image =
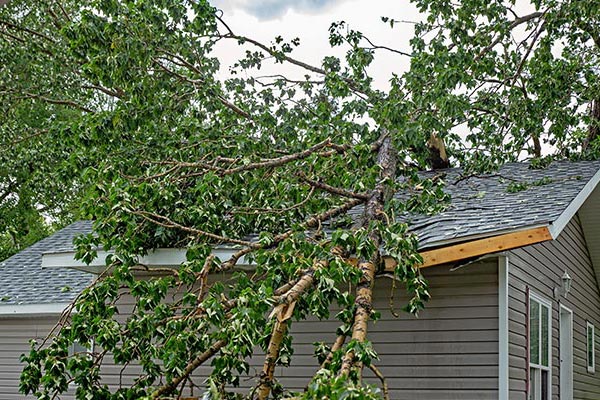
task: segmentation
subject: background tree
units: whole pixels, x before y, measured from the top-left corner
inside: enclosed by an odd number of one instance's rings
[[[375,90],[369,67],[377,52],[398,52],[375,44],[340,21],[330,28],[330,45],[347,50],[343,59],[328,55],[317,67],[292,57],[299,40],[277,37],[267,45],[232,31],[220,12],[204,1],[15,1],[0,10],[1,103],[3,108],[2,145],[10,156],[2,159],[2,187],[10,206],[23,200],[37,216],[46,207],[63,213],[81,193],[80,216],[95,219],[95,234],[78,240],[80,258],[90,260],[99,246],[117,252],[108,260],[113,268],[76,300],[77,313],[64,317],[58,335],[43,345],[35,345],[25,359],[21,390],[46,400],[67,390],[69,381],[75,381],[79,398],[159,398],[178,394],[194,369],[212,359],[213,371],[205,388],[213,398],[236,397],[229,391],[248,367],[247,360],[257,346],[265,352],[264,369],[249,397],[261,399],[289,394],[273,380],[274,365],[288,363],[293,344],[288,325],[309,316],[328,318],[331,304],[340,305],[338,340],[318,348],[322,366],[301,398],[378,398],[382,393],[361,383],[363,368],[375,368],[376,346],[368,340],[368,322],[379,315],[370,302],[375,275],[382,270],[381,253],[396,259],[394,274],[411,296],[405,310],[416,313],[428,298],[427,285],[418,270],[417,243],[397,217],[404,212],[434,213],[445,200],[441,179],[420,180],[417,170],[448,166],[448,157],[466,168],[479,170],[528,154],[540,157],[543,142],[554,146],[556,156],[597,154],[598,139],[589,134],[597,125],[586,107],[598,96],[598,5],[594,2],[537,0],[525,14],[500,1],[414,1],[428,19],[415,25],[409,72],[392,76],[390,91]],[[150,280],[135,279],[135,257],[158,247],[187,247],[189,259],[180,268]],[[119,364],[139,363],[144,373],[130,386],[111,394],[101,382],[101,365],[108,351]],[[224,79],[213,49],[224,41],[233,41],[246,51]],[[137,306],[125,322],[116,320],[117,305],[123,288],[134,296]],[[95,343],[101,350],[89,356],[66,356],[72,342]],[[236,246],[237,253],[222,261],[209,254],[216,244]],[[282,75],[260,78],[256,71],[270,61],[282,67]],[[228,271],[234,274],[232,281],[208,284],[208,274]],[[257,267],[251,275],[234,271],[243,256]],[[290,67],[303,72],[301,80],[286,74]],[[166,301],[173,291],[179,292],[178,301]],[[394,28],[400,22],[384,17]]]

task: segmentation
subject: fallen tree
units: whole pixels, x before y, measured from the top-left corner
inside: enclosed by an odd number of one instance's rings
[[[48,341],[33,346],[22,375],[21,390],[43,399],[55,398],[76,383],[78,398],[178,398],[188,385],[201,385],[209,398],[258,398],[378,398],[386,394],[385,378],[374,363],[377,346],[369,341],[369,323],[379,315],[371,303],[375,276],[383,270],[382,255],[395,259],[394,277],[410,296],[404,310],[417,314],[429,297],[415,238],[397,217],[405,213],[433,213],[444,206],[443,180],[420,178],[418,170],[447,167],[452,160],[475,172],[527,153],[540,158],[542,142],[555,145],[558,157],[577,154],[584,148],[591,157],[598,148],[597,135],[578,135],[598,123],[586,113],[585,105],[598,98],[598,5],[586,2],[537,2],[529,14],[519,14],[501,1],[452,5],[444,1],[420,0],[415,2],[428,19],[416,24],[409,54],[374,44],[363,34],[336,22],[330,30],[330,45],[346,47],[346,58],[326,57],[320,65],[311,65],[292,56],[299,41],[277,37],[268,45],[231,30],[221,13],[205,1],[64,1],[13,1],[0,11],[0,93],[5,115],[0,146],[16,161],[29,157],[41,145],[63,158],[44,165],[56,174],[41,175],[77,192],[78,215],[95,220],[94,233],[77,241],[80,258],[90,261],[100,247],[116,252],[107,261],[111,269],[80,295]],[[293,352],[289,322],[310,317],[329,318],[332,304],[341,308],[336,341],[319,347],[320,367],[304,393],[291,393],[278,385],[274,367],[288,364]],[[187,247],[189,261],[152,279],[138,279],[136,257],[160,247]],[[389,92],[374,89],[369,67],[378,51],[411,59],[410,71],[391,77]],[[102,365],[110,355],[118,365],[141,365],[139,378],[111,393],[102,380]],[[216,46],[231,40],[246,50],[227,78],[219,78],[220,62],[213,54]],[[233,391],[254,354],[264,357],[263,369],[249,393]],[[18,198],[22,185],[9,168],[0,185],[4,199]],[[125,292],[135,299],[132,314],[119,320],[118,305]],[[97,345],[97,351],[69,356],[67,349],[74,342]],[[193,382],[193,371],[210,362],[212,372],[205,383]],[[361,382],[365,367],[381,380],[383,392]],[[282,68],[282,75],[259,76],[258,69],[269,61]],[[212,255],[214,245],[227,245],[236,250],[223,261]],[[252,273],[235,271],[243,258],[254,266]],[[208,277],[226,272],[234,274],[226,283]],[[557,42],[565,45],[561,55],[555,55]],[[47,198],[42,195],[31,202],[43,205]],[[41,110],[41,119],[28,118]],[[392,26],[402,23],[385,17]],[[460,126],[469,128],[465,139]]]

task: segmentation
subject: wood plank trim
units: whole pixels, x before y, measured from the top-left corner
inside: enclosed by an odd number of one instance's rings
[[[553,239],[547,226],[531,229],[499,235],[491,237],[448,246],[436,249],[420,252],[424,262],[419,268],[424,268],[481,256],[487,254],[518,248],[537,243],[548,241]],[[385,272],[393,272],[396,262],[390,258],[385,258]]]

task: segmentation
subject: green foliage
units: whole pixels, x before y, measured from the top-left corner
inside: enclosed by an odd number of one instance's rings
[[[351,400],[378,400],[382,398],[382,394],[379,388],[369,385],[358,385],[346,378],[335,376],[331,371],[322,369],[315,375],[306,392],[302,394],[301,398],[306,400],[313,399]]]
[[[310,317],[326,320],[337,305],[338,334],[351,338],[313,378],[302,398],[359,399],[382,398],[379,389],[360,384],[360,369],[377,361],[376,345],[352,330],[359,309],[376,321],[380,312],[358,302],[353,289],[366,284],[355,260],[382,268],[381,256],[395,259],[394,278],[402,282],[410,299],[404,310],[417,314],[431,295],[419,270],[418,242],[402,221],[411,213],[432,215],[444,209],[450,199],[444,192],[444,174],[423,173],[432,163],[428,141],[434,134],[445,141],[450,158],[471,174],[494,168],[501,162],[535,154],[537,142],[554,146],[556,157],[579,156],[586,139],[591,139],[583,157],[595,157],[600,141],[587,136],[587,127],[594,124],[585,107],[599,92],[598,2],[538,0],[535,13],[517,18],[503,1],[413,1],[428,17],[414,26],[409,71],[392,75],[387,93],[373,88],[372,63],[382,48],[343,22],[331,24],[329,44],[345,50],[344,57],[326,56],[317,67],[292,58],[301,41],[278,36],[267,45],[231,31],[218,11],[206,1],[127,0],[51,1],[14,0],[0,10],[0,185],[0,255],[7,256],[50,232],[47,221],[63,224],[75,218],[94,219],[94,233],[77,239],[77,258],[90,263],[102,248],[115,253],[105,260],[110,269],[78,297],[73,311],[54,336],[24,355],[21,391],[43,400],[58,397],[74,382],[78,398],[131,399],[181,395],[187,380],[186,371],[198,358],[212,369],[204,388],[209,398],[238,398],[232,390],[248,372],[250,356],[278,347],[275,365],[289,365],[294,356],[293,328],[275,346],[272,342],[279,307],[293,305],[288,326]],[[137,263],[140,257],[162,247],[187,249],[187,260],[175,270],[148,271]],[[108,353],[123,369],[135,364],[142,369],[137,380],[112,392],[102,380],[101,365]],[[221,42],[234,42],[246,53],[229,68],[215,54]],[[72,343],[96,344],[92,354],[68,355]],[[267,62],[282,67],[283,74],[266,78],[258,72]],[[324,361],[332,351],[328,344],[316,344],[317,359]],[[286,388],[271,380],[272,398],[288,396]],[[293,79],[284,74],[288,65],[303,69],[305,77]],[[225,260],[210,256],[213,249],[240,253]],[[339,371],[349,354],[354,364],[348,375]],[[513,30],[525,30],[524,42],[515,44]],[[509,191],[547,183],[510,184]],[[396,30],[402,22],[384,17],[383,22]],[[132,310],[123,309],[123,297],[131,295]],[[235,267],[252,263],[251,272]]]
[[[506,191],[509,193],[515,193],[526,190],[531,187],[536,186],[543,186],[552,183],[553,181],[550,177],[545,177],[538,180],[533,181],[529,182],[523,181],[524,182],[519,181],[515,181],[511,182],[507,185]]]

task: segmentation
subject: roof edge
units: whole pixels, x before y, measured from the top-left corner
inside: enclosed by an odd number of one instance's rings
[[[556,220],[550,223],[549,230],[553,239],[556,239],[588,198],[600,182],[600,170],[598,170],[590,180],[586,184],[583,188]]]
[[[42,303],[40,304],[8,304],[0,305],[0,318],[13,316],[17,317],[20,316],[24,317],[50,315],[60,315],[71,303]]]
[[[458,245],[469,242],[496,237],[507,234],[511,234],[541,228],[548,228],[548,224],[535,224],[533,225],[528,225],[511,228],[495,230],[481,233],[462,236],[451,238],[429,243],[419,248],[419,252],[421,253],[447,247],[454,245]]]
[[[544,226],[511,232],[481,239],[474,240],[426,251],[419,252],[424,261],[418,268],[425,268],[474,258],[490,254],[498,253],[513,249],[547,241],[553,240],[548,227]],[[391,272],[395,269],[396,263],[392,258],[387,257],[385,260],[385,272]]]
[[[115,255],[114,251],[106,251],[102,250],[97,252],[97,257],[88,264],[75,258],[76,251],[47,252],[42,255],[41,268],[69,268],[91,273],[95,274],[99,274],[105,271],[107,267],[106,259],[110,255]],[[150,270],[158,268],[176,268],[187,261],[187,249],[181,248],[160,248],[152,251],[144,256],[138,257],[137,261],[140,265],[144,265]],[[212,252],[213,255],[221,260],[225,260],[229,259],[236,253],[236,249],[231,248],[215,247]],[[241,256],[239,260],[240,265],[247,265],[248,263],[245,257]]]

